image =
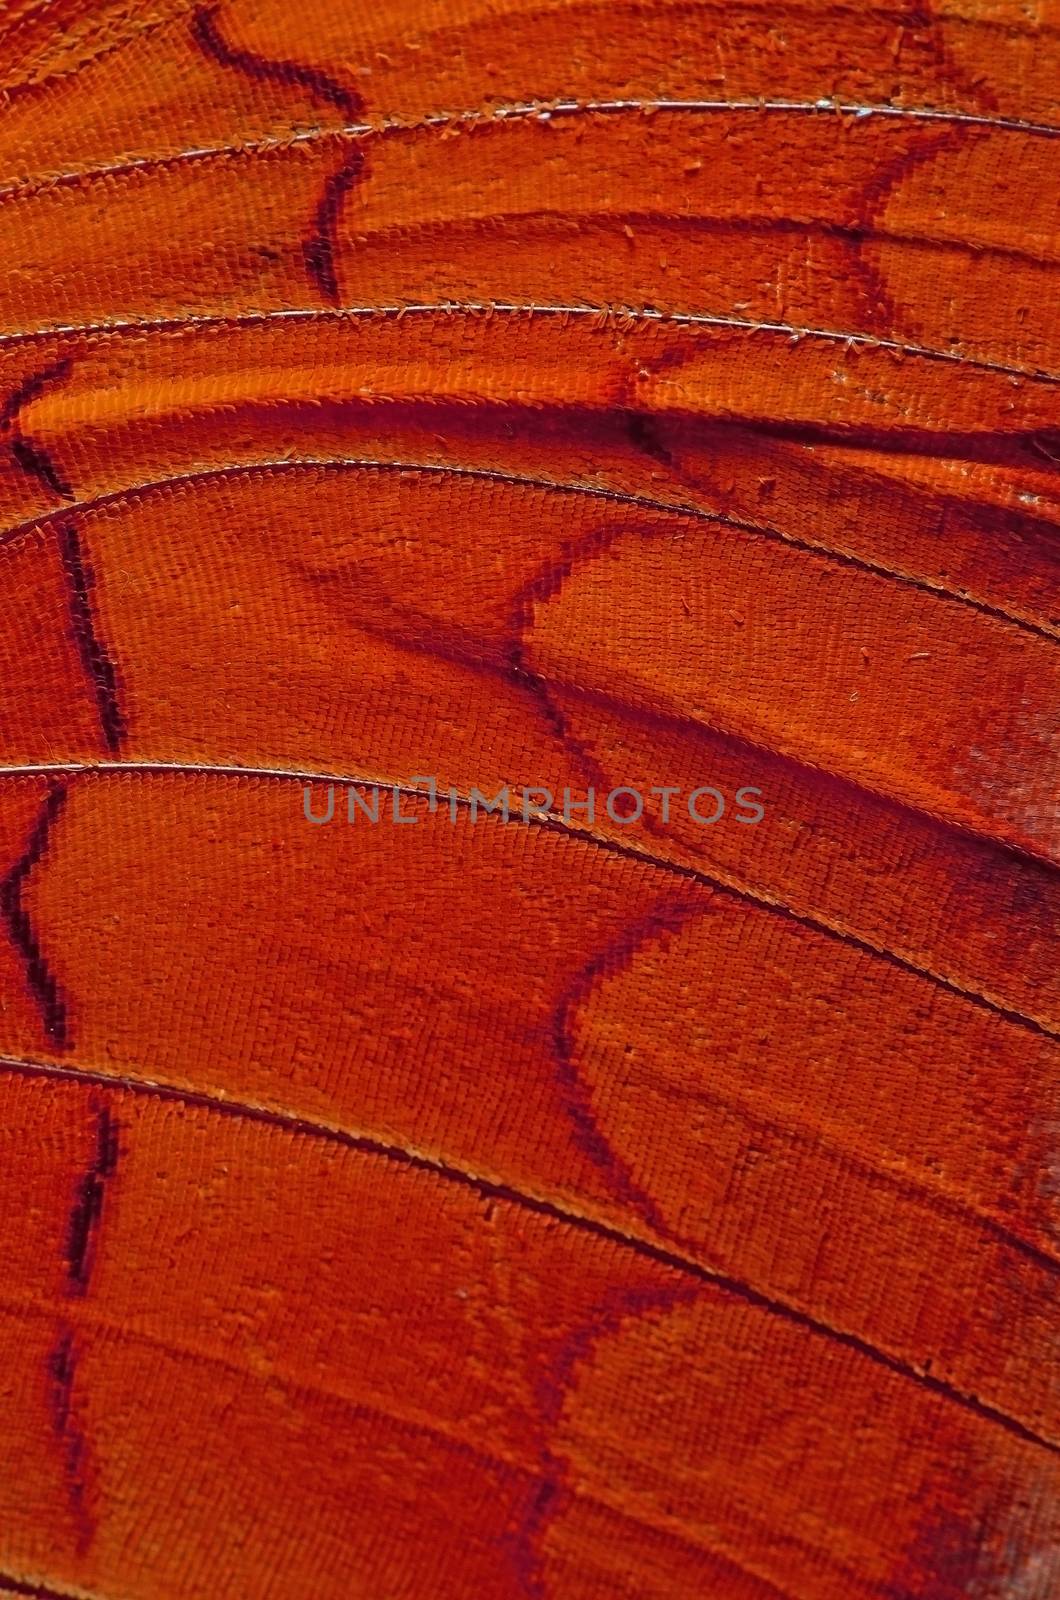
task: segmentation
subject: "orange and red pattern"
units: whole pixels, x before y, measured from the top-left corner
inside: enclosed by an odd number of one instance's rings
[[[51,1600],[1055,1600],[1060,1593],[1060,783],[1060,7],[1055,0],[386,0],[6,0],[0,34],[0,1594]],[[586,810],[590,788],[761,793],[761,822]],[[536,785],[551,797],[524,820],[475,813],[474,795]],[[407,826],[366,818],[374,786],[396,786]]]

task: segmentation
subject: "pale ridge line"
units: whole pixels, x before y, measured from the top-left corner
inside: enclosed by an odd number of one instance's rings
[[[777,896],[742,882],[732,874],[706,870],[659,856],[630,839],[610,838],[551,811],[528,809],[528,821],[515,826],[536,825],[594,845],[613,854],[641,861],[688,881],[694,881],[803,926],[896,967],[1013,1024],[1051,1040],[1060,1040],[1060,1033],[1036,1019],[982,992],[957,983],[893,950],[809,912],[800,911]],[[124,760],[0,767],[0,780],[60,773],[70,777],[115,773],[180,775],[253,780],[261,778],[352,787],[375,787],[392,790],[404,797],[431,800],[431,790],[410,783],[371,775],[348,775],[292,769],[221,764]],[[471,797],[453,786],[447,786],[457,805],[470,810]]]
[[[0,1570],[0,1596],[8,1594],[29,1600],[109,1600],[100,1592],[80,1588],[56,1587],[53,1583],[18,1577],[6,1570]]]
[[[120,161],[16,180],[0,189],[0,201],[90,181],[228,157],[255,156],[337,139],[369,139],[397,132],[412,133],[440,128],[485,126],[513,121],[589,115],[621,115],[627,113],[711,114],[725,112],[751,112],[849,116],[861,122],[874,116],[894,120],[989,128],[1047,138],[1060,137],[1060,126],[1032,120],[926,107],[909,107],[820,97],[814,100],[775,100],[756,98],[681,99],[665,98],[580,100],[568,97],[544,101],[515,101],[486,110],[473,108],[452,112],[435,112],[411,120],[395,114],[375,122],[335,123],[280,135],[266,135],[237,144],[195,146],[165,155],[130,157]]]
[[[796,344],[801,338],[819,338],[851,348],[879,349],[932,361],[939,361],[1032,383],[1060,384],[1060,373],[1014,366],[867,334],[709,313],[667,312],[656,308],[535,303],[445,301],[430,303],[411,302],[362,306],[288,308],[223,315],[213,313],[175,317],[119,319],[109,322],[52,325],[33,329],[0,333],[0,348],[62,337],[80,336],[103,339],[110,336],[151,332],[192,332],[198,329],[232,329],[297,322],[385,319],[401,320],[407,316],[465,315],[471,317],[517,316],[588,317],[600,325],[631,322],[683,327],[713,327],[783,335]]]

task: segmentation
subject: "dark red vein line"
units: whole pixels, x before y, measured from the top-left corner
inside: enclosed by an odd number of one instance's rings
[[[578,972],[562,995],[553,1015],[552,1052],[562,1096],[579,1146],[610,1183],[613,1192],[660,1235],[676,1241],[652,1195],[639,1183],[599,1126],[590,1091],[583,1080],[576,1057],[575,1022],[578,1009],[602,975],[615,973],[630,961],[642,941],[674,931],[693,908],[683,905],[662,908],[644,918]],[[544,605],[557,594],[579,560],[604,552],[623,529],[620,525],[597,529],[587,539],[566,542],[560,554],[541,568],[516,594],[511,613],[514,642],[508,653],[508,674],[518,687],[528,687],[562,746],[588,776],[590,786],[603,793],[611,789],[611,782],[591,749],[573,734],[546,678],[527,665],[528,631],[533,623],[535,605]]]
[[[60,552],[69,587],[73,631],[85,674],[94,693],[105,744],[113,755],[120,751],[126,730],[125,718],[120,703],[116,669],[98,633],[92,601],[95,578],[90,562],[83,548],[73,518],[65,517],[56,524]]]
[[[604,553],[625,528],[621,525],[606,525],[580,538],[565,541],[558,552],[531,576],[511,598],[509,620],[512,639],[507,651],[507,676],[517,687],[530,693],[550,729],[566,752],[576,760],[591,787],[608,790],[611,786],[601,765],[589,747],[572,732],[546,677],[533,669],[528,660],[530,630],[534,624],[536,606],[544,606],[556,595],[579,561]]]
[[[860,570],[913,587],[935,598],[960,604],[1055,645],[1056,637],[1039,626],[965,596],[947,591],[920,580],[769,528],[698,507],[590,485],[573,484],[486,469],[439,463],[332,459],[243,463],[179,474],[117,490],[83,501],[78,511],[132,503],[157,493],[172,492],[201,483],[297,470],[342,472],[358,470],[461,477],[534,488],[547,492],[585,496],[713,523],[803,551],[826,561]],[[931,814],[909,799],[841,772],[829,774],[858,794],[865,793],[919,817],[928,817],[939,827],[1002,848],[1039,865],[1055,867],[1050,857],[1019,842],[998,836],[962,819]],[[566,737],[565,724],[542,678],[523,666],[521,645],[511,657],[510,673],[532,691],[560,736]],[[26,536],[32,529],[47,527],[64,514],[51,512],[28,519],[0,536],[0,547]],[[752,749],[765,749],[773,757],[801,770],[816,770],[796,756],[742,736],[726,734]],[[683,720],[676,714],[640,706],[641,713],[677,723]],[[100,680],[88,669],[98,693],[106,691],[107,677]],[[594,762],[589,750],[579,746],[582,763]],[[598,691],[580,689],[590,699],[602,699]],[[520,598],[527,607],[536,596],[529,592]]]
[[[552,1026],[552,1052],[564,1102],[580,1148],[609,1182],[613,1193],[660,1236],[674,1238],[654,1197],[637,1181],[628,1164],[600,1129],[591,1093],[580,1072],[577,1055],[576,1024],[579,1012],[599,981],[613,978],[628,967],[646,944],[661,941],[680,930],[685,922],[704,908],[691,900],[656,906],[623,931],[574,974],[561,995],[554,1012]]]
[[[71,1043],[66,1001],[44,955],[31,919],[23,903],[22,895],[27,880],[47,849],[50,831],[65,803],[67,790],[60,784],[49,789],[23,854],[0,883],[0,912],[7,924],[11,938],[23,961],[29,987],[39,1007],[46,1035],[58,1049],[68,1049]]]
[[[0,1057],[0,1070],[28,1079],[42,1079],[125,1092],[266,1126],[351,1149],[414,1170],[575,1229],[689,1277],[722,1294],[851,1351],[880,1368],[910,1382],[1024,1442],[1060,1457],[1060,1444],[1001,1409],[880,1348],[860,1336],[838,1328],[729,1274],[717,1272],[691,1259],[600,1220],[567,1209],[560,1204],[392,1144],[309,1120],[294,1114],[154,1082],[65,1066]]]
[[[1009,1022],[1036,1032],[1054,1044],[1060,1036],[1052,1028],[1023,1012],[1007,1008],[973,989],[966,989],[892,951],[811,916],[805,916],[779,900],[637,847],[561,822],[559,817],[540,812],[530,814],[528,826],[550,826],[585,843],[610,849],[665,872],[681,873],[720,895],[735,897],[759,911],[774,911],[817,933],[877,958],[889,959],[909,976],[928,982]],[[606,1166],[605,1143],[595,1131],[573,1061],[573,1024],[584,984],[591,986],[600,971],[616,972],[634,952],[638,934],[662,933],[676,932],[689,916],[700,914],[706,907],[677,902],[655,918],[650,915],[575,976],[553,1016],[552,1039],[564,1081],[581,1105],[567,1107],[586,1140],[585,1148],[602,1167]],[[808,1140],[812,1148],[824,1148],[839,1161],[873,1181],[881,1180],[916,1200],[927,1198],[934,1209],[965,1222],[969,1220],[1053,1275],[1060,1271],[1060,1259],[990,1215],[955,1197],[943,1195],[911,1178],[863,1160],[850,1151],[819,1138]],[[392,787],[382,780],[342,777],[326,774],[298,774],[246,768],[204,768],[180,763],[175,770],[189,774],[209,772],[216,776],[277,778],[308,783],[352,784],[357,787]],[[708,1091],[709,1099],[728,1110],[734,1107],[759,1129],[777,1130],[781,1125],[732,1099]],[[427,799],[425,792],[398,784],[401,793],[410,798]],[[130,764],[118,770],[152,772],[172,769]],[[675,1238],[656,1215],[649,1219],[657,1231]],[[470,800],[457,794],[456,805],[467,809]],[[623,1197],[636,1208],[631,1190]],[[83,773],[108,769],[80,768]]]
[[[424,791],[382,778],[225,765],[136,761],[103,765],[65,765],[58,769],[72,776],[124,771],[152,774],[171,772],[204,776],[277,779],[313,783],[396,788],[410,797],[425,798]],[[583,765],[597,791],[607,792],[614,786],[587,745],[571,734],[548,681],[529,669],[515,665],[519,655],[513,646],[498,668],[517,689],[531,691],[535,707],[545,715],[549,727],[571,758]],[[438,657],[482,675],[498,670],[476,639],[470,648],[457,639],[444,644],[436,636],[428,642],[366,616],[358,619],[358,628],[402,650]],[[1018,1010],[1009,1011],[987,995],[948,980],[884,946],[865,939],[857,947],[873,955],[891,956],[911,974],[1032,1028],[1054,1041],[1060,1036],[1055,1030]],[[638,705],[628,706],[597,689],[574,688],[577,697],[608,709],[617,706],[632,717],[666,728],[688,727],[686,717]],[[775,894],[711,875],[701,869],[692,869],[704,885],[745,897],[758,910],[783,909],[799,915]],[[830,774],[834,782],[859,798],[869,795],[896,809],[908,811],[939,828],[963,833],[972,831],[873,790],[845,776]],[[588,844],[622,846],[586,827],[560,821],[558,814],[531,814],[529,825],[553,823]],[[977,844],[990,846],[1054,872],[1056,864],[1029,855],[1013,845],[972,833]],[[807,927],[853,945],[858,936],[809,913],[802,918]],[[625,852],[662,870],[674,870],[681,865],[642,846],[625,846]],[[765,748],[773,758],[803,770],[803,762],[730,734],[723,736],[733,744],[755,751]],[[428,620],[415,608],[392,606],[397,620],[418,626]],[[655,838],[663,838],[665,830],[645,813],[642,826]],[[0,770],[0,778],[50,770],[30,767]],[[469,808],[470,798],[456,794],[455,805]]]

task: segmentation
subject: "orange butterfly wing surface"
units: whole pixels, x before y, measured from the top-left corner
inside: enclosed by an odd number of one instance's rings
[[[1060,1593],[1060,1185],[1058,885],[1060,382],[1060,11],[1055,0],[899,0],[895,6],[752,0],[6,0],[0,34],[0,1594],[71,1600],[1055,1600]]]

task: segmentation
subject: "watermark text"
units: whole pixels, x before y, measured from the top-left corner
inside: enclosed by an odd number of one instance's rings
[[[422,817],[406,807],[415,799],[426,800],[429,813],[445,813],[452,824],[465,817],[473,824],[482,816],[527,824],[534,819],[561,817],[565,824],[593,824],[606,818],[617,826],[630,826],[644,819],[670,826],[686,817],[695,825],[706,828],[727,819],[746,826],[760,823],[767,813],[761,788],[740,786],[730,796],[715,786],[703,785],[686,792],[679,786],[652,785],[646,792],[633,785],[619,785],[604,793],[590,787],[580,795],[565,787],[557,797],[544,784],[516,788],[506,785],[490,796],[473,786],[466,795],[452,787],[444,788],[435,778],[416,775],[405,785],[346,785],[346,804],[336,812],[336,792],[344,786],[331,782],[303,787],[303,814],[310,823],[324,826],[343,814],[349,824],[415,825]],[[319,790],[327,789],[323,800]]]

